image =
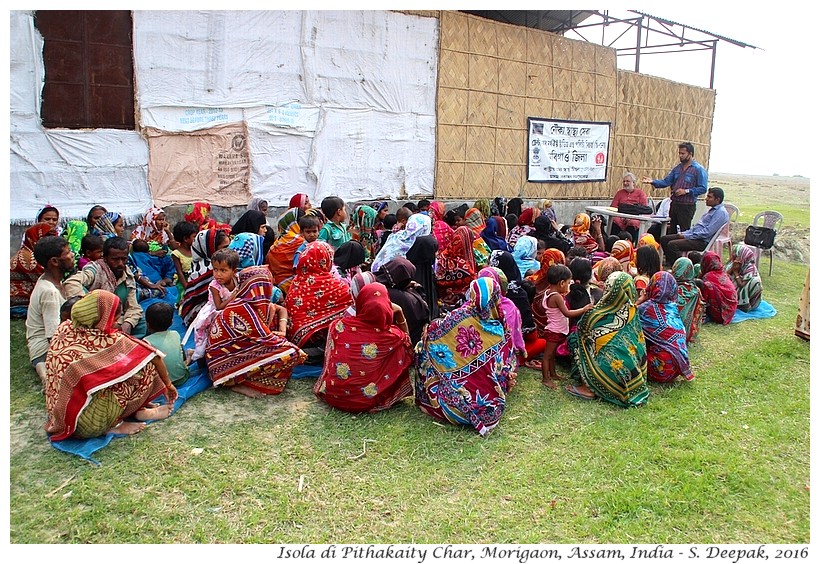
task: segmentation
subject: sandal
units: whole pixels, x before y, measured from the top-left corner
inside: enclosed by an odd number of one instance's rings
[[[590,401],[595,399],[594,395],[591,397],[582,392],[575,384],[573,384],[566,387],[565,391],[571,395],[580,399]]]
[[[525,367],[530,368],[536,370],[542,370],[542,363],[541,361],[536,359],[532,359],[525,362],[524,365]]]

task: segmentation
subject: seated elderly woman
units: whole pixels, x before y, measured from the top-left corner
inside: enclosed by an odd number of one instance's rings
[[[569,345],[574,357],[573,376],[580,378],[580,382],[567,387],[567,392],[582,399],[598,398],[622,407],[636,407],[644,404],[650,394],[646,382],[646,345],[636,306],[637,294],[632,276],[622,271],[615,271],[606,278],[603,296],[592,309],[581,317],[577,325],[577,331],[569,336]]]
[[[416,348],[418,373],[415,384],[415,400],[421,410],[434,418],[457,425],[473,426],[480,435],[485,436],[499,423],[506,404],[506,396],[516,364],[512,341],[509,332],[505,330],[503,316],[499,311],[500,288],[492,278],[483,277],[473,280],[470,284],[465,303],[442,318],[433,320],[428,326],[426,333]]]
[[[706,305],[706,313],[712,321],[726,325],[730,323],[738,307],[738,296],[732,280],[725,271],[719,255],[713,252],[705,252],[700,262],[701,268],[700,277],[702,281],[702,292]]]
[[[638,309],[642,328],[647,345],[647,371],[649,379],[662,383],[671,383],[680,375],[688,381],[695,379],[690,367],[686,337],[686,330],[682,321],[677,303],[678,297],[678,288],[673,275],[665,271],[659,271],[652,276],[644,294],[638,301]]]
[[[314,393],[320,400],[337,409],[353,413],[381,411],[412,395],[410,371],[413,361],[413,353],[408,334],[399,326],[404,326],[401,309],[392,303],[386,287],[378,282],[372,282],[362,287],[356,297],[356,316],[347,316],[333,323],[328,334],[326,356],[322,372],[314,387]],[[394,324],[394,314],[399,325]]]
[[[163,419],[171,414],[178,393],[170,380],[160,352],[148,343],[121,332],[114,327],[119,315],[120,301],[115,294],[99,289],[87,294],[72,306],[70,321],[63,322],[52,337],[46,359],[45,401],[48,417],[46,428],[52,442],[72,438],[89,438],[103,435],[109,432],[120,434],[135,434],[145,427],[144,421]],[[165,405],[155,405],[150,402],[164,393],[167,400]],[[137,421],[124,421],[133,416]]]
[[[724,268],[733,281],[737,294],[737,309],[746,312],[756,309],[762,301],[762,281],[756,264],[755,253],[752,248],[742,243],[734,244],[732,255],[732,261]]]
[[[290,377],[293,367],[303,363],[307,355],[298,347],[275,333],[273,327],[277,327],[276,309],[271,301],[273,290],[272,276],[267,266],[251,266],[240,270],[236,295],[216,316],[209,330],[206,348],[206,356],[209,374],[214,387],[225,386],[238,393],[251,397],[279,394],[283,391]]]

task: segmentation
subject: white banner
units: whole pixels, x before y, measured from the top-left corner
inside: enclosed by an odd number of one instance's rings
[[[528,118],[528,182],[576,182],[605,181],[608,157],[610,122],[587,122]]]

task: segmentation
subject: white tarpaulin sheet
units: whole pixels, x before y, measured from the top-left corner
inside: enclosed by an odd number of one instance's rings
[[[348,201],[433,194],[438,19],[381,11],[139,11],[133,12],[135,90],[140,127],[183,137],[206,129],[244,123],[248,133],[251,194],[267,198],[272,206],[285,205],[294,192],[307,192],[315,202],[332,193]],[[40,124],[38,107],[43,74],[42,40],[34,27],[31,12],[11,12],[11,87],[12,219],[27,221],[48,201],[67,215],[84,215],[92,204],[99,203],[133,217],[146,211],[155,196],[169,186],[148,185],[148,144],[144,133],[112,130],[44,131]],[[200,177],[213,176],[213,171],[202,171]],[[55,196],[43,199],[44,189]]]

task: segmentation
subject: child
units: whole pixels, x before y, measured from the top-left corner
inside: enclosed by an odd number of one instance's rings
[[[661,271],[660,256],[654,246],[646,245],[637,249],[636,254],[636,266],[638,274],[635,278],[635,285],[640,297],[648,285],[650,279],[656,272]]]
[[[547,322],[544,332],[546,343],[542,363],[542,384],[552,389],[556,389],[558,377],[555,366],[556,349],[566,338],[569,332],[569,319],[579,317],[594,307],[590,303],[579,309],[568,310],[564,298],[568,293],[573,274],[566,265],[556,264],[551,266],[547,272],[548,286],[543,298],[543,306],[547,316]]]
[[[393,228],[397,225],[397,218],[396,214],[389,214],[385,216],[383,223],[383,228],[380,232],[376,233],[379,238],[379,248],[383,247],[389,235],[393,232]]]
[[[74,304],[82,298],[82,296],[74,296],[69,298],[61,305],[60,310],[60,323],[64,322],[71,319],[71,310]]]
[[[163,260],[149,254],[149,242],[141,239],[133,239],[127,262],[133,273],[137,284],[137,300],[141,301],[152,298],[164,298],[166,294],[165,286],[174,284],[171,279],[162,277],[159,266],[152,264],[152,260]],[[169,262],[165,265],[168,276],[173,276],[171,268],[173,264],[168,257],[163,257]],[[150,277],[146,272],[151,273]]]
[[[418,201],[417,205],[418,213],[428,214],[429,209],[431,201],[427,199],[423,199]]]
[[[103,244],[103,240],[101,237],[94,235],[87,235],[82,238],[80,246],[80,253],[81,255],[78,261],[78,268],[81,269],[89,263],[102,258]]]
[[[270,327],[276,327],[279,329],[271,331],[275,334],[279,336],[285,337],[287,328],[288,316],[287,310],[281,303],[284,299],[284,294],[280,288],[274,285],[271,300],[274,312],[274,320]]]
[[[598,298],[594,298],[589,287],[589,283],[592,277],[592,271],[591,260],[584,258],[576,258],[570,263],[569,268],[572,274],[572,282],[569,287],[569,292],[565,298],[565,303],[568,309],[579,309],[584,307],[588,304],[594,304],[602,295],[602,291],[597,288]],[[565,357],[571,356],[567,341],[563,341],[558,347],[556,353],[558,356]],[[569,324],[569,334],[574,333],[577,329],[578,318],[571,318]]]
[[[547,249],[547,242],[542,239],[537,239],[536,260],[540,263],[543,256]]]
[[[148,307],[145,313],[145,317],[148,330],[148,335],[143,339],[164,354],[163,360],[166,366],[169,378],[174,385],[178,386],[186,381],[189,375],[188,368],[185,363],[180,336],[178,332],[169,329],[173,321],[174,309],[172,305],[166,302],[157,302]]]
[[[320,232],[320,226],[321,222],[319,218],[313,215],[307,215],[307,214],[298,220],[300,231],[300,233],[304,241],[296,251],[294,255],[293,267],[294,271],[298,265],[299,259],[307,244],[317,240]]]
[[[567,253],[566,258],[569,263],[575,258],[588,258],[588,254],[586,248],[580,245],[576,245],[571,248]]]
[[[321,209],[324,215],[328,218],[328,222],[322,227],[319,233],[318,239],[327,242],[335,251],[344,243],[351,240],[352,236],[345,226],[348,215],[345,208],[345,204],[341,197],[334,196],[330,196],[323,199],[321,205]]]
[[[222,249],[213,253],[211,260],[213,271],[213,279],[209,285],[208,301],[200,310],[192,324],[194,331],[195,348],[189,359],[189,364],[204,357],[210,325],[218,312],[222,310],[235,295],[237,287],[237,279],[236,275],[240,260],[239,254],[234,249]]]
[[[183,221],[175,224],[173,230],[174,239],[178,242],[178,247],[172,251],[171,255],[175,268],[177,276],[177,286],[180,296],[182,296],[187,285],[188,275],[191,273],[193,260],[191,247],[195,239],[198,232],[197,225],[191,222]]]

